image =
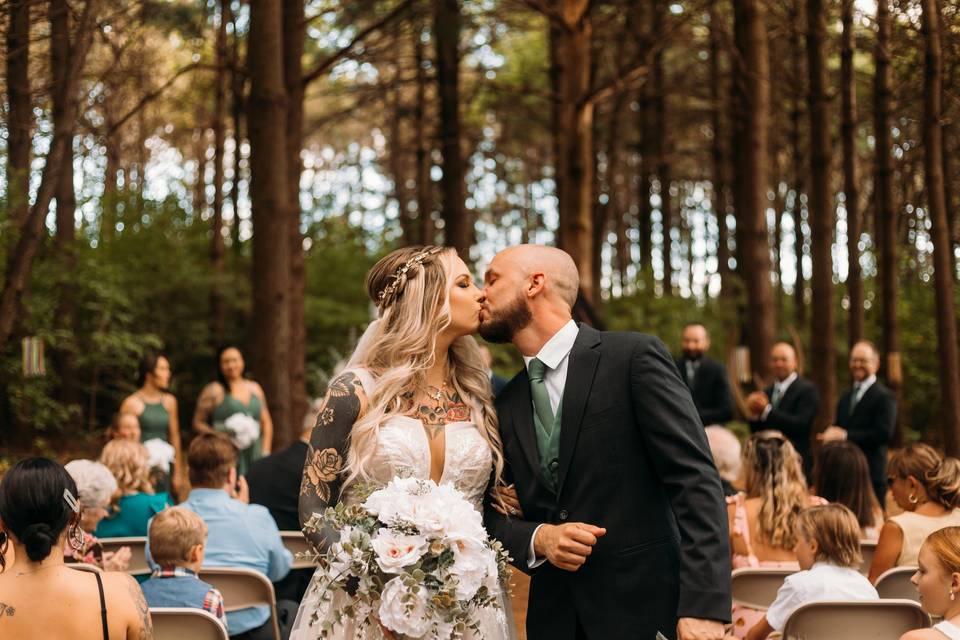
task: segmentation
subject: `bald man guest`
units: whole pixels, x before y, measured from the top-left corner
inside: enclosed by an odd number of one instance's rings
[[[731,613],[729,540],[720,480],[693,400],[664,344],[655,337],[637,333],[602,332],[571,320],[580,280],[570,255],[553,248],[525,244],[497,253],[486,272],[480,334],[490,342],[513,342],[527,366],[508,383],[495,401],[506,462],[505,481],[514,484],[521,508],[505,515],[488,503],[484,514],[489,532],[506,546],[518,567],[531,575],[526,637],[556,640],[665,637],[686,640],[720,640]]]
[[[793,346],[785,342],[779,342],[772,347],[770,357],[770,367],[776,381],[763,391],[754,392],[746,398],[749,425],[752,433],[765,430],[778,430],[786,436],[803,458],[803,468],[808,482],[810,483],[813,463],[811,451],[811,430],[819,405],[819,394],[813,382],[799,375],[797,368],[797,356]]]
[[[704,426],[721,425],[733,419],[733,403],[725,366],[706,355],[710,348],[710,337],[705,325],[695,322],[685,325],[682,335],[682,356],[677,362],[680,373],[691,393],[700,418]]]
[[[849,366],[853,387],[841,396],[837,404],[835,423],[818,436],[820,441],[848,440],[860,447],[868,460],[873,488],[881,505],[885,505],[887,451],[888,445],[894,433],[897,414],[896,398],[894,392],[876,379],[880,362],[877,347],[871,341],[862,341],[855,344],[850,353]]]

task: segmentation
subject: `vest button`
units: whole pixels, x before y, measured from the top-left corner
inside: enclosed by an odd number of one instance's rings
[[[559,463],[558,459],[554,459],[549,463],[549,467],[551,471],[555,471],[559,468]]]
[[[562,521],[566,521],[569,516],[568,512],[565,510],[561,510],[559,514],[559,519]]]

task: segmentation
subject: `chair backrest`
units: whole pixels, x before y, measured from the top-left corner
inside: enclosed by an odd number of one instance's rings
[[[97,573],[102,573],[102,569],[101,569],[95,565],[86,563],[67,563],[66,566],[73,569],[80,571],[92,572]]]
[[[909,630],[930,627],[930,618],[917,603],[909,600],[876,600],[855,602],[845,601],[827,601],[810,603],[800,606],[787,619],[783,632],[783,640],[835,640],[841,638],[855,638],[859,640],[897,640]]]
[[[257,606],[269,606],[275,634],[275,640],[280,640],[280,634],[277,616],[275,592],[272,584],[266,576],[256,570],[244,568],[208,567],[203,567],[198,576],[200,580],[208,583],[219,590],[224,599],[225,611],[230,612]]]
[[[294,558],[291,568],[293,569],[316,568],[316,563],[309,560],[298,558],[298,554],[308,553],[306,552],[314,553],[314,549],[305,538],[301,531],[281,531],[280,533],[283,544],[290,551]]]
[[[151,571],[146,559],[146,555],[147,537],[141,536],[136,537],[124,537],[104,538],[98,539],[104,552],[114,552],[124,546],[129,547],[131,554],[130,562],[127,572],[131,575],[149,575]]]
[[[864,575],[868,575],[870,567],[872,563],[877,544],[877,541],[869,541],[861,540],[860,545],[862,558],[862,562],[858,572]]]
[[[881,598],[889,599],[894,598],[906,599],[919,602],[919,595],[916,588],[911,582],[911,578],[917,571],[917,566],[901,566],[890,569],[879,576],[875,582],[875,586]]]
[[[149,608],[152,621],[155,640],[228,640],[228,636],[225,628],[215,616],[204,610],[193,608]]]
[[[747,567],[733,570],[731,577],[731,584],[733,601],[740,604],[754,609],[765,610],[773,603],[776,598],[777,592],[786,577],[796,572],[796,569],[771,568],[767,567]]]

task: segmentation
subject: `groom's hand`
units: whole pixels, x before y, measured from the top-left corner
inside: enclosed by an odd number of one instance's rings
[[[677,627],[677,640],[722,640],[724,637],[724,626],[720,621],[702,619],[688,618],[680,618]]]
[[[534,538],[534,550],[537,557],[545,557],[551,564],[568,571],[577,571],[584,563],[590,554],[599,537],[605,535],[606,529],[583,523],[568,523],[561,525],[553,525],[545,524],[538,529]]]

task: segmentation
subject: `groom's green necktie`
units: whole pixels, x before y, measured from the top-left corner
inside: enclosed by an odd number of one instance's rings
[[[528,365],[528,373],[530,381],[531,394],[535,410],[541,424],[549,436],[552,432],[554,424],[554,416],[547,388],[544,381],[546,367],[545,363],[537,358],[533,358]]]

